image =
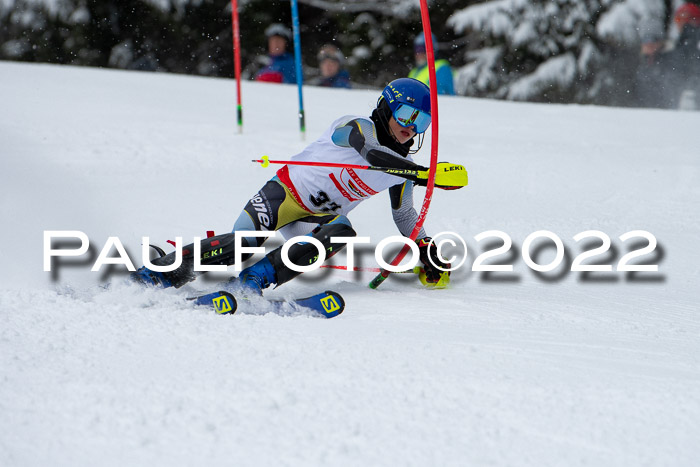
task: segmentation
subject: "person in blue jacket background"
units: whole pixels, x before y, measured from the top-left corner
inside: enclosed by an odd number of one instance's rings
[[[268,40],[268,55],[261,58],[264,67],[255,74],[254,80],[259,81],[290,84],[296,82],[296,72],[295,63],[293,55],[287,52],[287,47],[291,43],[292,37],[291,31],[282,24],[273,24],[266,29],[265,33]]]
[[[416,67],[410,71],[408,77],[418,80],[429,86],[429,69],[427,59],[425,39],[422,32],[414,39],[414,48]],[[435,64],[437,88],[438,94],[451,95],[455,95],[452,71],[448,61],[443,59],[436,59]],[[437,48],[438,44],[437,39],[433,33],[432,37],[433,47],[437,58]]]

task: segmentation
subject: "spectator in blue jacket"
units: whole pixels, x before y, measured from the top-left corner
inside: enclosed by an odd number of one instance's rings
[[[425,39],[423,32],[414,39],[414,48],[416,67],[410,71],[408,77],[419,80],[429,86],[429,69],[427,59]],[[438,94],[455,95],[452,71],[448,61],[444,59],[436,59],[435,64],[437,87]],[[433,33],[432,37],[433,47],[437,58],[437,52],[438,44],[437,39]]]
[[[295,63],[293,55],[287,52],[287,48],[292,39],[291,31],[281,24],[273,24],[267,28],[265,32],[268,42],[268,55],[261,58],[263,66],[255,75],[254,80],[259,81],[281,83],[296,83],[296,72]]]
[[[351,88],[350,78],[347,70],[343,69],[345,59],[341,51],[335,46],[331,44],[326,44],[320,50],[317,56],[319,66],[320,76],[311,82],[311,84],[327,87],[346,88]]]

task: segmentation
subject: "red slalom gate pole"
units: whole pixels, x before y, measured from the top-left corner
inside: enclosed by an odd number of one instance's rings
[[[241,68],[240,45],[240,34],[238,12],[238,0],[231,0],[232,16],[233,43],[234,53],[234,62],[235,76],[237,91],[237,122],[238,132],[242,133],[243,124],[242,113],[241,82]]]
[[[428,60],[431,106],[431,114],[432,134],[430,172],[433,175],[429,177],[426,193],[418,219],[414,228],[409,238],[413,241],[415,241],[425,221],[432,198],[435,184],[435,178],[437,162],[438,144],[438,111],[437,90],[435,66],[435,60],[430,22],[427,3],[427,0],[420,0],[422,25],[425,39],[427,62]],[[375,289],[392,273],[387,270],[382,270],[369,284],[370,288]],[[394,266],[398,265],[411,248],[406,244],[390,264]]]

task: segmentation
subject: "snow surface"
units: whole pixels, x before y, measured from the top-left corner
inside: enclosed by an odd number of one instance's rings
[[[317,271],[267,294],[272,297],[296,296],[330,288],[343,293],[348,305],[343,315],[331,320],[268,313],[222,316],[189,306],[182,297],[215,284],[202,279],[178,291],[145,290],[124,284],[123,274],[106,277],[89,271],[94,258],[60,266],[55,279],[41,268],[44,230],[83,230],[97,254],[110,236],[118,236],[139,266],[141,236],[160,244],[179,235],[189,239],[209,229],[228,232],[245,202],[273,173],[248,161],[264,154],[284,159],[303,148],[296,120],[297,96],[295,86],[243,83],[245,131],[235,132],[235,85],[231,80],[0,62],[0,218],[0,466],[145,465],[628,465],[696,465],[700,454],[700,287],[700,164],[696,138],[700,113],[515,103],[440,97],[440,159],[465,164],[471,183],[462,191],[436,192],[426,226],[429,233],[455,231],[465,238],[471,253],[446,290],[425,290],[413,277],[393,276],[376,291],[366,287],[373,274]],[[562,268],[540,276],[527,267],[519,253],[528,234],[545,229],[556,233],[568,248],[569,260],[584,250],[572,236],[594,228],[611,236],[615,253],[598,258],[613,266],[631,247],[617,237],[640,228],[655,235],[660,246],[643,260],[659,264],[659,273],[639,273],[634,281],[622,272],[592,273],[588,279]],[[378,92],[305,88],[308,140],[317,137],[334,118],[344,114],[369,114]],[[515,253],[498,258],[514,264],[514,272],[485,274],[469,271],[476,255],[486,249],[473,236],[495,228],[512,236]],[[376,242],[395,233],[385,192],[350,214],[356,230]],[[554,254],[548,248],[537,259],[544,265]],[[374,266],[371,254],[360,255],[363,266]],[[429,161],[429,140],[417,160]],[[115,283],[109,291],[98,286],[104,278]]]

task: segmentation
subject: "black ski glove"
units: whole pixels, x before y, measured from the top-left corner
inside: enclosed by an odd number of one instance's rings
[[[437,253],[437,248],[430,237],[426,237],[421,239],[417,240],[420,254],[420,259],[423,264],[423,268],[425,272],[425,279],[428,284],[436,284],[442,280],[444,283],[449,282],[450,271],[443,271],[437,268],[436,265],[443,269],[447,269],[451,268],[451,263],[442,261]]]
[[[410,180],[414,181],[415,184],[419,186],[426,187],[428,183],[428,177],[429,167],[419,166],[421,165],[417,165],[413,169],[421,172],[418,177],[404,177]],[[427,239],[430,241],[430,238]]]

